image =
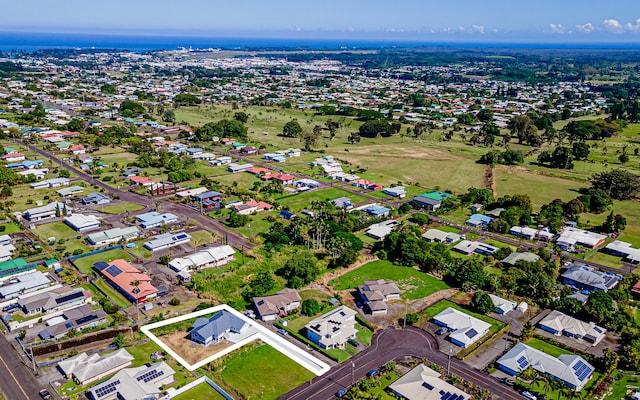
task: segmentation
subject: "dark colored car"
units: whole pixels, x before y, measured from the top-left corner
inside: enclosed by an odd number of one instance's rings
[[[372,370],[367,373],[368,378],[369,377],[377,376],[377,375],[381,372],[377,369],[374,369]]]
[[[443,327],[439,328],[436,332],[437,335],[441,335],[445,334],[448,330],[446,327]]]
[[[340,389],[337,393],[336,391],[336,397],[340,398],[340,397],[344,396],[347,392],[347,389],[345,388]]]
[[[351,338],[347,340],[347,343],[351,345],[352,346],[357,347],[359,346],[359,342],[356,340],[352,338]]]
[[[39,395],[40,395],[42,399],[47,400],[52,399],[52,397],[50,393],[47,389],[43,389],[39,391]]]

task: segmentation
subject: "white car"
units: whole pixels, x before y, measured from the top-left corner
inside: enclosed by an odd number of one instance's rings
[[[528,391],[521,392],[523,396],[530,400],[537,400],[537,397]]]

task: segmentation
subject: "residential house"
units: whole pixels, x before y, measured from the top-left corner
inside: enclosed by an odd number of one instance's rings
[[[87,391],[87,397],[92,400],[141,400],[167,398],[163,396],[165,387],[175,382],[175,371],[164,362],[153,364],[147,364],[134,368],[126,368],[121,370],[110,379],[99,384]]]
[[[396,187],[384,188],[382,192],[393,197],[399,198],[403,198],[406,197],[406,192],[404,187],[402,186],[394,186]]]
[[[562,231],[556,240],[556,244],[564,250],[572,251],[576,245],[581,245],[590,248],[595,248],[603,244],[607,236],[600,234],[567,226]]]
[[[461,235],[451,232],[446,232],[436,229],[429,229],[422,235],[422,239],[423,238],[429,242],[452,243],[456,242],[461,239]]]
[[[515,252],[510,254],[505,258],[501,262],[508,265],[515,266],[519,261],[530,262],[528,263],[539,261],[540,257],[534,253],[528,252],[518,253],[520,252]]]
[[[244,172],[254,167],[253,166],[253,165],[248,163],[244,164],[241,164],[232,163],[228,164],[227,169],[230,172],[235,173]]]
[[[193,324],[190,333],[191,340],[207,346],[213,343],[217,344],[224,340],[235,343],[246,337],[248,333],[252,332],[249,324],[237,316],[225,310],[221,310],[210,318],[198,318]]]
[[[98,192],[94,192],[85,197],[84,196],[81,200],[83,205],[87,205],[92,204],[100,205],[107,204],[111,202],[111,198],[108,196],[104,194]]]
[[[55,339],[59,339],[68,334],[71,329],[79,331],[86,328],[98,326],[107,322],[107,313],[101,309],[94,310],[86,304],[64,311],[60,316],[49,319],[46,323],[47,327],[39,332],[38,336],[43,340]]]
[[[121,228],[114,228],[100,232],[89,234],[87,239],[90,244],[97,246],[102,246],[113,243],[117,243],[121,241],[127,242],[128,241],[140,237],[140,230],[134,226],[129,227]]]
[[[498,249],[497,247],[489,245],[485,243],[476,241],[462,240],[451,249],[465,255],[471,255],[472,253],[476,253],[484,255],[491,255],[495,253]]]
[[[50,188],[54,188],[62,186],[65,186],[69,185],[70,181],[68,178],[54,178],[31,183],[30,186],[33,189]]]
[[[171,260],[168,265],[174,271],[179,272],[190,269],[219,268],[234,260],[235,251],[230,245],[223,245],[206,249],[187,256]]]
[[[389,214],[391,210],[389,208],[377,205],[370,205],[363,210],[374,217],[384,217],[389,216]]]
[[[265,211],[273,210],[273,206],[271,204],[261,201],[256,201],[252,199],[252,200],[242,203],[238,204],[233,207],[233,211],[241,215],[248,215],[256,212]]]
[[[473,344],[488,332],[491,325],[472,316],[451,307],[449,307],[433,317],[435,323],[440,326],[445,327],[451,332],[449,339],[456,345],[466,348]]]
[[[130,366],[135,358],[125,349],[120,349],[116,351],[101,356],[97,353],[90,355],[84,352],[59,362],[57,367],[65,378],[72,379],[78,384],[83,386],[99,380],[108,376],[123,368]]]
[[[183,244],[187,244],[191,241],[191,236],[184,232],[175,234],[171,233],[167,233],[155,236],[151,240],[144,243],[144,247],[152,251],[157,251],[177,246]]]
[[[256,147],[252,146],[245,146],[240,149],[241,153],[245,154],[246,155],[252,155],[257,154],[258,150]]]
[[[83,192],[84,191],[84,187],[83,186],[79,186],[75,185],[77,186],[72,186],[65,188],[60,189],[56,192],[60,197],[65,198],[71,197],[79,194]]]
[[[14,259],[0,262],[0,279],[27,273],[32,271],[37,268],[37,264],[32,262],[28,264],[22,257]]]
[[[288,210],[282,210],[279,215],[281,217],[287,220],[293,220],[296,216],[294,213]]]
[[[289,174],[283,173],[270,173],[263,175],[261,179],[266,181],[267,180],[273,180],[278,182],[282,184],[283,185],[292,185],[295,179],[295,176]]]
[[[151,279],[147,274],[143,273],[128,262],[119,258],[110,262],[101,261],[94,263],[93,267],[97,270],[102,277],[121,293],[130,301],[135,304],[145,303],[154,299],[157,295],[158,289],[151,284]],[[131,285],[136,282],[138,285]]]
[[[421,196],[416,196],[411,200],[411,204],[413,207],[423,209],[429,211],[434,211],[438,209],[441,205],[442,201],[429,198]]]
[[[125,167],[123,170],[122,176],[126,178],[131,178],[129,177],[136,176],[142,174],[143,170],[137,167]]]
[[[174,223],[178,222],[179,218],[175,214],[169,213],[165,213],[161,214],[155,211],[139,214],[136,218],[140,225],[144,229],[149,229],[160,226]]]
[[[496,361],[499,369],[508,374],[514,376],[528,368],[531,367],[542,374],[548,374],[573,390],[578,391],[582,389],[589,380],[596,369],[581,357],[573,354],[562,354],[556,358],[539,350],[533,348],[523,343],[518,343],[504,355]]]
[[[389,386],[389,390],[400,399],[413,400],[440,400],[444,399],[451,400],[469,400],[471,396],[440,378],[441,374],[423,364],[419,364],[394,382]]]
[[[286,161],[286,157],[284,155],[277,153],[267,153],[263,155],[263,159],[267,160],[268,161],[281,162],[285,162]]]
[[[324,349],[343,348],[347,340],[356,337],[357,331],[355,327],[356,322],[355,317],[357,312],[343,305],[335,309],[326,313],[306,324],[307,338]]]
[[[34,208],[26,210],[23,214],[24,218],[32,222],[52,218],[63,215],[66,208],[67,212],[67,216],[71,212],[71,208],[66,206],[64,203],[57,202],[53,202],[43,206]]]
[[[363,282],[365,284],[358,287],[358,293],[363,302],[369,309],[372,315],[386,314],[387,310],[386,302],[390,300],[396,300],[400,298],[400,290],[394,282],[387,282],[383,280],[368,280]]]
[[[84,154],[87,152],[86,151],[85,147],[81,144],[76,144],[71,146],[67,149],[72,153],[70,154],[77,155]]]
[[[145,186],[150,186],[154,183],[152,179],[148,177],[146,177],[135,175],[131,175],[133,176],[129,176],[129,180],[132,185],[138,186],[142,186],[147,187]]]
[[[266,174],[271,173],[271,170],[266,168],[260,167],[254,167],[247,170],[246,171],[246,172],[256,176],[259,177],[260,177]]]
[[[217,209],[222,207],[222,194],[218,192],[214,191],[205,191],[207,192],[200,193],[195,195],[195,201],[202,204],[202,208],[209,209],[213,208]]]
[[[294,183],[296,187],[305,187],[311,189],[316,188],[320,186],[320,182],[318,182],[314,180],[305,178],[306,179],[301,179],[297,181]]]
[[[369,227],[365,233],[368,236],[373,238],[377,240],[383,240],[386,236],[392,232],[394,227],[399,223],[395,220],[388,220],[378,223],[374,224]]]
[[[351,199],[347,197],[341,197],[331,201],[337,209],[338,208],[342,208],[349,209],[353,208],[353,204],[351,203]]]
[[[610,272],[601,272],[587,266],[578,264],[569,264],[566,271],[560,276],[560,279],[563,284],[575,287],[582,290],[593,291],[600,290],[607,291],[614,288],[622,278],[620,275],[617,275]]]
[[[217,165],[230,165],[232,161],[232,157],[228,156],[223,156],[219,157],[214,160],[210,161],[210,164]]]
[[[33,175],[37,180],[41,180],[45,177],[49,170],[48,168],[44,168],[40,169],[25,169],[27,170],[17,172],[17,174],[24,177],[28,177],[29,175]]]
[[[632,244],[618,240],[615,240],[607,245],[604,250],[608,253],[615,256],[624,258],[622,259],[627,262],[634,264],[640,264],[640,248],[633,248]]]
[[[552,240],[555,235],[548,231],[544,229],[540,230],[524,226],[525,227],[514,226],[510,228],[510,234],[524,239],[531,240],[536,239],[546,241]]]
[[[7,168],[14,169],[14,170],[19,169],[29,170],[30,169],[34,169],[43,165],[43,161],[41,160],[25,160],[23,161],[14,163],[10,163],[6,165]]]
[[[22,153],[16,152],[12,152],[2,155],[0,158],[4,161],[9,163],[23,161],[26,159],[25,155]]]
[[[200,194],[204,193],[208,191],[207,188],[203,187],[197,187],[199,188],[194,188],[180,191],[176,193],[176,197],[180,198],[181,199],[193,197],[199,194]]]
[[[598,326],[592,322],[587,323],[556,310],[553,310],[538,323],[541,329],[558,336],[566,336],[585,341],[595,346],[605,337],[606,329]]]
[[[34,315],[42,313],[49,313],[63,310],[92,302],[93,294],[90,290],[86,290],[80,287],[74,288],[65,285],[48,291],[39,292],[35,294],[20,297],[17,303],[20,307],[25,315]]]
[[[24,294],[33,292],[48,287],[52,282],[46,275],[39,271],[35,271],[17,276],[14,275],[9,281],[0,287],[0,297],[3,299],[10,299]]]
[[[253,298],[254,308],[260,318],[264,321],[272,321],[282,316],[286,316],[291,311],[300,307],[301,303],[301,299],[297,291],[293,289],[286,288],[279,291],[274,295]]]
[[[97,229],[99,228],[101,221],[99,218],[93,215],[73,214],[64,218],[64,222],[69,226],[76,231],[81,233]]]
[[[489,223],[493,220],[493,218],[485,215],[479,214],[473,214],[465,223],[468,225],[472,227],[476,227],[483,228],[487,227]]]
[[[514,310],[516,306],[516,303],[512,301],[504,299],[498,296],[489,293],[488,295],[496,308],[495,312],[501,315],[505,315]]]

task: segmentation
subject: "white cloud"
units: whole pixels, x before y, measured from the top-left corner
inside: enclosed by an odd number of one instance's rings
[[[294,27],[294,31],[299,32],[303,30],[303,28],[299,25],[295,25]]]
[[[485,31],[485,27],[482,25],[472,25],[471,28],[472,31],[483,34]]]
[[[620,23],[620,22],[614,19],[605,19],[603,22],[604,27],[608,30],[615,33],[621,32],[623,31],[623,27]]]
[[[640,18],[638,19],[636,19],[634,23],[629,23],[625,24],[625,28],[629,31],[636,32],[640,31]]]
[[[575,26],[576,31],[578,32],[585,33],[589,33],[593,32],[596,28],[595,27],[592,23],[587,23],[585,24],[579,24]]]
[[[552,33],[559,34],[563,34],[567,32],[565,28],[560,24],[555,24],[551,23],[550,25],[549,23],[549,29],[550,29]]]

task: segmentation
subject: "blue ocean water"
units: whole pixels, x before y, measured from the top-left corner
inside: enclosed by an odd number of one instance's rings
[[[167,36],[100,34],[56,33],[0,32],[0,51],[8,52],[14,50],[31,52],[40,49],[63,48],[95,48],[128,50],[132,51],[171,50],[181,47],[190,48],[220,48],[224,49],[289,48],[328,49],[353,48],[364,49],[370,48],[434,46],[476,48],[514,48],[601,49],[640,49],[640,43],[482,43],[452,42],[429,42],[413,40],[375,40],[292,38],[228,37]]]

